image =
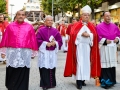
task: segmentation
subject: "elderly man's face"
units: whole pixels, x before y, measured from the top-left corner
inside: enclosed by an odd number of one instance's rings
[[[109,12],[105,12],[104,17],[103,15],[104,20],[106,23],[110,23],[111,21],[111,16]]]
[[[84,22],[88,22],[90,18],[90,14],[88,13],[83,13],[82,16],[82,21]]]
[[[53,19],[51,17],[47,17],[49,18],[46,18],[45,23],[46,26],[52,26],[53,22]]]
[[[4,15],[0,15],[0,22],[3,22],[4,20]]]

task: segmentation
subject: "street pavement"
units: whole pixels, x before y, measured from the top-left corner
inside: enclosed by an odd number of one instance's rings
[[[58,60],[56,72],[56,76],[57,86],[54,88],[48,90],[79,90],[76,87],[76,81],[71,77],[65,77],[63,76],[65,63],[66,53],[64,53],[61,51],[59,51],[58,56]],[[37,66],[37,57],[34,59],[32,59],[31,64],[30,74],[29,85],[29,90],[43,90],[41,89],[43,88],[39,87],[40,83],[40,77],[39,70]],[[8,90],[5,87],[5,71],[6,73],[5,69],[6,71],[5,67],[6,68],[5,64],[0,63],[0,90]],[[96,87],[95,84],[95,80],[91,78],[91,80],[90,81],[86,81],[87,86],[85,86],[81,89],[84,90],[106,90],[100,87]],[[109,90],[120,90],[120,52],[119,54],[118,61],[118,65],[116,70],[117,74],[116,77],[117,75],[117,84],[113,87],[110,89],[106,89]]]

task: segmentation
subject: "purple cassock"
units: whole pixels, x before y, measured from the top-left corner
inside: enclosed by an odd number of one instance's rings
[[[62,45],[62,39],[60,34],[58,30],[52,27],[48,27],[47,26],[40,28],[38,31],[37,36],[36,34],[38,46],[39,48],[43,42],[43,41],[50,42],[49,39],[52,35],[57,42],[58,42],[59,48],[60,49]],[[46,45],[46,50],[53,50],[57,47],[55,46],[47,47]]]
[[[99,42],[102,38],[110,39],[108,40],[113,40],[117,37],[119,37],[120,39],[120,30],[119,29],[115,24],[111,23],[108,24],[104,22],[100,23],[102,24],[97,25],[97,27],[96,27],[99,38]]]

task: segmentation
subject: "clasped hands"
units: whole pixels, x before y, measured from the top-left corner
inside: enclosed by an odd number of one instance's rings
[[[85,37],[90,37],[90,36],[86,31],[82,33],[82,36]]]
[[[4,59],[6,55],[2,53],[1,54],[1,58],[3,58]]]
[[[118,38],[115,38],[113,42],[116,43],[119,41]],[[110,42],[112,41],[107,39],[106,42],[108,44],[112,43]]]
[[[56,45],[55,40],[54,38],[51,42],[48,42],[46,46],[48,47],[55,46]]]

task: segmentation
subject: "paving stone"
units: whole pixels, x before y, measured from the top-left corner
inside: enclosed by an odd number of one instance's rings
[[[58,55],[58,59],[56,73],[57,86],[54,88],[48,89],[51,90],[79,90],[76,87],[76,81],[71,77],[65,77],[67,78],[63,77],[63,76],[66,58],[66,53],[64,53],[61,51],[59,51]],[[39,70],[37,66],[37,56],[36,58],[31,60],[30,78],[29,81],[29,90],[43,90],[41,89],[43,88],[39,87],[40,83],[40,77]],[[7,90],[5,86],[5,80],[6,66],[0,62],[0,90]],[[120,90],[120,52],[117,54],[119,55],[118,58],[118,65],[116,69],[116,70],[117,76],[116,74],[117,80],[117,84],[113,87],[110,89],[106,89],[109,90]],[[96,88],[94,79],[90,78],[92,79],[90,81],[86,81],[87,86],[85,86],[81,89],[84,90],[106,90],[100,87],[97,87]]]

